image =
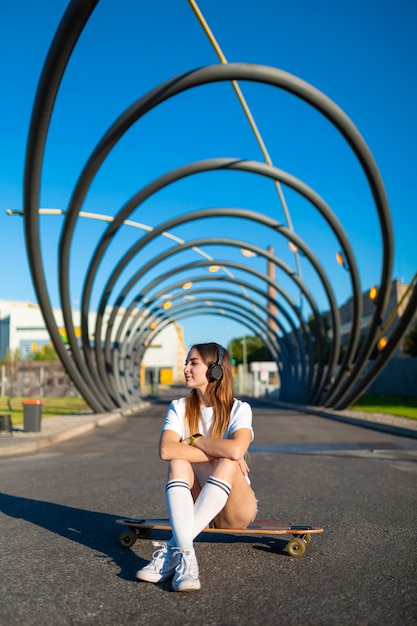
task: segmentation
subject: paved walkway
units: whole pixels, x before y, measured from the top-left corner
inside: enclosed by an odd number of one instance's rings
[[[101,414],[87,413],[75,415],[48,417],[42,419],[40,432],[25,432],[22,426],[14,427],[12,433],[0,433],[0,457],[14,456],[34,453],[44,448],[78,436],[86,433],[96,428],[104,427],[138,412],[145,410],[149,403],[145,402],[125,410]],[[329,418],[407,437],[417,438],[417,420],[378,413],[369,413],[354,411],[332,411],[325,408],[290,405],[277,402],[277,408],[292,409]]]
[[[297,406],[280,403],[276,405],[287,409],[292,408],[309,414],[313,414],[356,425],[363,427],[408,437],[417,438],[417,419],[403,417],[380,413],[373,413],[349,410],[337,411],[320,407],[313,407],[297,405]]]

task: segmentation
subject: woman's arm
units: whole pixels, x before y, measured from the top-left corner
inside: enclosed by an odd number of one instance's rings
[[[203,437],[195,438],[193,446],[188,447],[196,449],[203,452],[209,457],[216,458],[228,458],[232,460],[238,461],[243,458],[249,447],[252,437],[251,431],[247,428],[242,428],[232,432],[230,439],[216,439]]]
[[[189,439],[181,443],[180,436],[175,431],[169,430],[163,430],[160,437],[159,446],[159,455],[161,460],[168,461],[175,459],[181,459],[186,460],[192,463],[204,462],[210,460],[208,455],[203,451],[197,448],[196,446],[184,445],[186,442],[188,445]]]

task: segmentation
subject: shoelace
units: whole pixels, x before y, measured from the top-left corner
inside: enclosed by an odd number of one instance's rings
[[[155,550],[152,556],[152,559],[158,559],[164,556],[167,550],[167,546],[166,543],[162,542],[152,541],[154,547],[158,548],[159,549]]]
[[[198,578],[198,568],[197,561],[194,554],[190,554],[187,550],[176,548],[174,554],[175,555],[180,554],[182,557],[176,569],[177,573],[182,575],[188,572],[193,578]]]

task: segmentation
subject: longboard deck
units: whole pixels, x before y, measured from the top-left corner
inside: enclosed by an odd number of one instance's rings
[[[286,549],[290,556],[299,557],[303,555],[307,546],[310,542],[312,534],[322,533],[324,529],[320,527],[290,524],[278,521],[270,520],[256,520],[256,522],[243,529],[206,527],[202,532],[207,533],[237,534],[256,535],[292,535],[293,538],[286,544]],[[122,547],[128,548],[132,546],[138,538],[148,538],[153,530],[166,531],[171,531],[171,526],[169,520],[164,518],[145,519],[127,518],[116,519],[116,524],[125,526],[129,528],[120,535],[119,542]]]
[[[237,534],[292,534],[296,535],[315,534],[323,532],[323,528],[305,525],[293,525],[279,521],[267,520],[258,520],[244,529],[230,528],[217,528],[207,527],[201,532],[210,533]],[[117,524],[127,526],[131,528],[171,531],[171,526],[169,520],[164,518],[147,519],[125,518],[115,520]]]

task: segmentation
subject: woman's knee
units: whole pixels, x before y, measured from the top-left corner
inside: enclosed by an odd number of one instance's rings
[[[176,479],[182,479],[187,480],[191,485],[193,474],[192,465],[189,462],[182,459],[173,459],[169,461],[168,478],[169,480]]]
[[[257,512],[257,501],[253,492],[249,494],[245,489],[245,493],[239,493],[236,498],[230,498],[221,512],[215,517],[215,523],[218,528],[237,528],[242,529],[247,527],[255,519]]]
[[[218,458],[213,463],[213,475],[226,481],[232,483],[234,478],[236,474],[240,469],[238,461],[226,458]]]

